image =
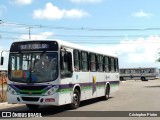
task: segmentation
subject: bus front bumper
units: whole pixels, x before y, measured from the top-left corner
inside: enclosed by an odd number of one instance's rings
[[[7,100],[9,104],[29,104],[44,105],[54,105],[59,106],[59,101],[58,103],[59,99],[58,101],[59,97],[59,93],[56,93],[52,95],[48,96],[40,96],[24,95],[16,95],[10,94],[8,91],[7,94]]]

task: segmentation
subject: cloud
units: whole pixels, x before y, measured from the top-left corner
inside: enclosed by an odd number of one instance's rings
[[[145,17],[149,17],[153,16],[153,14],[144,12],[142,9],[141,10],[135,13],[133,13],[133,16],[139,18]]]
[[[4,5],[0,5],[0,16],[1,16],[7,11],[7,7]]]
[[[129,39],[127,40],[123,40],[119,43],[121,44],[115,45],[97,46],[96,49],[100,51],[107,51],[113,53],[117,53],[119,58],[120,63],[120,67],[157,67],[159,66],[160,68],[160,63],[157,63],[155,62],[157,58],[160,57],[160,56],[158,56],[158,51],[160,48],[160,44],[159,46],[160,41],[160,37],[155,35],[156,36],[149,36],[149,37],[145,39],[146,38],[140,38],[133,40]]]
[[[11,5],[12,4],[23,5],[28,5],[32,3],[34,1],[32,0],[10,0]]]
[[[48,3],[44,6],[46,7],[43,9],[34,10],[33,13],[33,18],[38,19],[43,19],[54,20],[58,20],[64,18],[81,18],[85,16],[90,15],[88,13],[82,10],[76,9],[67,10],[65,9],[61,9],[56,6],[55,7],[52,3]]]
[[[87,3],[93,3],[94,4],[102,2],[104,0],[69,0],[72,2],[77,4],[84,3],[84,4]]]

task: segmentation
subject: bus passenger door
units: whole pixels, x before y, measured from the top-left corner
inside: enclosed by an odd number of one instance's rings
[[[71,103],[71,96],[73,92],[72,89],[73,89],[72,80],[73,73],[72,62],[72,56],[71,52],[67,50],[68,51],[61,51],[60,60],[60,87],[61,85],[60,90],[60,95],[59,97],[60,101],[59,100],[60,104],[59,102],[60,105],[65,104]]]

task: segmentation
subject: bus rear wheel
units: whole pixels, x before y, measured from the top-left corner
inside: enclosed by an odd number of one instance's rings
[[[149,80],[144,77],[141,77],[141,80],[143,81],[147,81]]]
[[[120,77],[120,81],[124,81],[124,78],[122,77]]]
[[[70,108],[73,109],[77,109],[79,107],[80,101],[80,94],[78,90],[76,88],[73,93],[72,102],[70,105]]]
[[[39,105],[27,104],[25,105],[31,110],[37,110],[39,106]]]
[[[105,95],[103,96],[104,100],[108,100],[109,99],[110,89],[108,85],[107,86],[105,90]]]

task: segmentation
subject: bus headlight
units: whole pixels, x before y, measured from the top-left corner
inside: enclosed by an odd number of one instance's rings
[[[7,90],[10,94],[17,95],[17,93],[13,88],[8,85]]]
[[[59,89],[59,86],[55,86],[51,88],[46,92],[44,94],[45,96],[52,95]]]

